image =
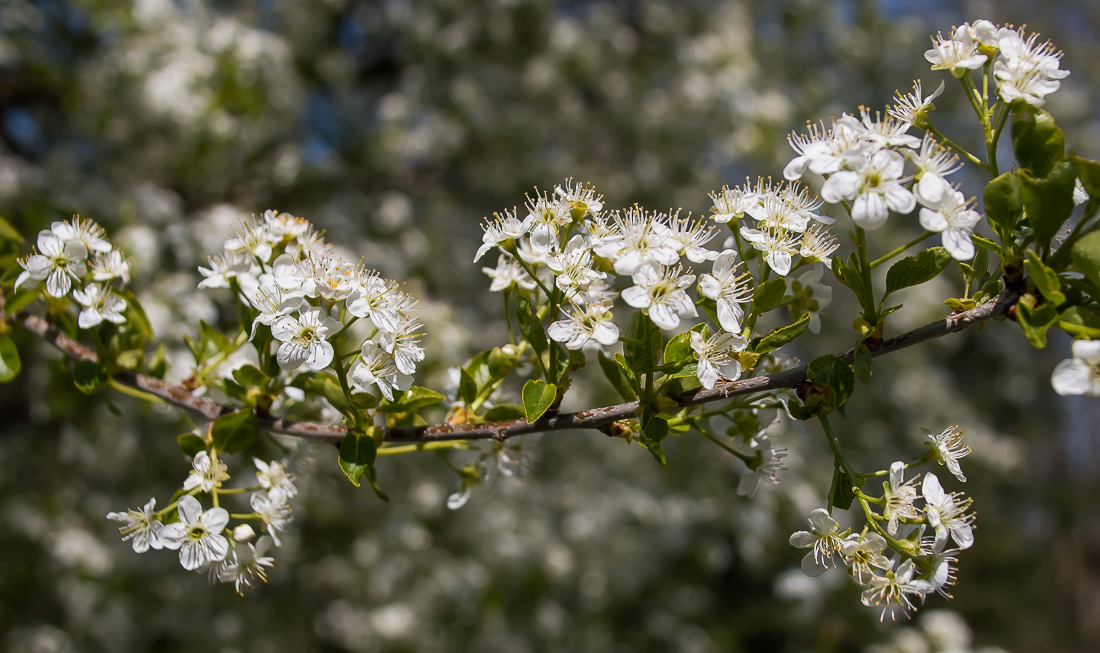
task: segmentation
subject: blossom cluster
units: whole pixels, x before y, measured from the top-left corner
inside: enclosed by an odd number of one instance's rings
[[[547,336],[573,350],[588,346],[611,346],[620,340],[620,328],[614,323],[615,277],[628,278],[630,285],[621,289],[621,298],[628,307],[641,310],[663,331],[676,331],[686,321],[700,316],[689,291],[696,284],[700,295],[715,302],[719,331],[708,337],[695,333],[690,344],[699,360],[697,377],[703,386],[711,389],[720,378],[736,379],[742,371],[736,353],[746,349],[748,334],[743,332],[744,306],[752,301],[754,282],[742,268],[740,238],[751,244],[754,258],[758,254],[779,277],[791,273],[793,256],[801,256],[800,264],[819,261],[831,266],[830,256],[839,245],[823,226],[833,221],[815,212],[822,203],[796,184],[762,181],[736,188],[725,188],[712,194],[712,216],[696,219],[646,210],[637,206],[606,214],[602,197],[589,185],[567,183],[548,193],[528,197],[525,216],[508,210],[485,222],[483,240],[475,262],[496,247],[500,252],[496,268],[483,268],[492,281],[490,291],[534,294],[540,289],[561,295],[562,318],[551,322]],[[756,221],[755,228],[741,227],[719,250],[706,247],[719,236],[719,225],[740,220],[746,213]],[[711,272],[695,277],[689,266],[711,262]],[[824,298],[816,304],[819,311],[828,301]]]
[[[1040,108],[1045,102],[1045,97],[1059,89],[1061,80],[1070,74],[1068,70],[1060,69],[1061,54],[1049,40],[1040,44],[1038,34],[1025,35],[1024,29],[1011,26],[998,27],[988,20],[981,19],[971,24],[965,23],[951,31],[949,38],[939,34],[932,39],[934,46],[924,54],[934,70],[946,70],[959,78],[992,63],[997,93],[1006,104],[1020,102]]]
[[[279,367],[293,372],[303,366],[315,372],[331,366],[335,353],[331,340],[360,318],[370,321],[374,334],[363,342],[347,376],[355,391],[365,393],[376,387],[385,398],[392,399],[394,390],[406,390],[426,351],[419,345],[422,325],[417,316],[417,300],[400,289],[399,283],[384,278],[360,263],[352,264],[341,258],[306,219],[269,210],[261,218],[242,221],[233,237],[226,239],[223,252],[210,257],[208,266],[198,268],[203,277],[199,288],[234,288],[258,313],[251,326],[251,338],[255,341],[259,327],[266,325],[279,345],[276,354]]]
[[[790,545],[810,550],[802,560],[802,569],[807,575],[816,577],[841,564],[845,565],[850,576],[863,587],[862,602],[868,606],[882,607],[880,618],[916,611],[916,598],[922,601],[935,591],[950,599],[947,589],[956,582],[953,567],[958,553],[973,546],[973,513],[968,512],[972,500],[959,493],[947,493],[934,473],[926,473],[918,491],[919,475],[905,480],[905,470],[911,466],[897,460],[888,470],[877,474],[887,476],[881,497],[870,497],[857,490],[857,497],[869,522],[860,534],[842,530],[826,508],[812,510],[807,520],[810,530],[794,532],[790,539]],[[938,434],[922,428],[930,451],[924,460],[942,463],[961,481],[966,481],[957,461],[971,452],[962,442],[961,431],[951,427]],[[932,535],[923,537],[926,527],[934,530]],[[894,550],[895,556],[887,558],[887,549]],[[870,510],[872,504],[879,508],[879,514]]]
[[[136,553],[144,553],[151,548],[178,551],[181,566],[186,570],[206,573],[211,582],[232,583],[240,594],[244,588],[255,588],[267,579],[267,570],[273,566],[275,558],[266,555],[272,546],[281,546],[278,534],[292,521],[288,500],[298,494],[293,479],[281,461],[264,461],[254,458],[257,483],[251,487],[239,489],[225,489],[222,484],[230,479],[226,465],[217,458],[217,454],[200,451],[193,458],[191,471],[182,486],[183,495],[164,509],[157,511],[154,497],[140,509],[109,513],[106,518],[122,523],[119,529]],[[251,491],[249,503],[253,512],[233,517],[244,521],[235,527],[229,528],[230,513],[218,504],[219,495],[235,494]],[[267,533],[257,539],[255,531],[247,521],[256,521]],[[211,496],[214,506],[204,511],[200,496]]]
[[[62,299],[71,294],[80,308],[76,323],[83,329],[92,329],[105,321],[123,325],[127,320],[124,314],[128,303],[117,293],[129,282],[131,264],[106,238],[104,230],[93,221],[74,216],[71,220],[54,222],[49,230],[43,230],[38,233],[35,252],[17,262],[23,270],[16,279],[13,288],[18,289],[25,284],[45,282],[46,295],[55,299]]]

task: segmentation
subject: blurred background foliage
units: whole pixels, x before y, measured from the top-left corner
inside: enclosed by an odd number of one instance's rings
[[[1085,0],[979,2],[626,0],[615,2],[495,0],[0,0],[0,210],[27,234],[76,212],[104,224],[136,262],[136,282],[158,334],[172,345],[175,379],[190,371],[180,338],[200,319],[219,320],[219,305],[196,290],[196,269],[239,216],[274,207],[310,218],[335,242],[425,299],[429,354],[422,384],[444,385],[447,368],[504,339],[498,303],[473,259],[483,215],[522,203],[523,193],[571,178],[593,182],[610,205],[706,212],[708,192],[751,175],[777,175],[791,155],[784,136],[807,121],[883,104],[917,77],[938,84],[923,58],[929,34],[976,17],[1027,25],[1056,41],[1072,74],[1048,103],[1074,150],[1100,156],[1100,116],[1094,108],[1100,76],[1100,7]],[[524,483],[501,478],[454,513],[443,506],[459,478],[430,453],[382,462],[380,479],[394,501],[387,506],[343,481],[332,448],[284,440],[303,491],[270,584],[246,599],[180,569],[173,554],[134,555],[103,515],[157,495],[164,503],[189,466],[172,437],[190,428],[179,416],[116,396],[84,397],[48,348],[19,333],[26,364],[18,382],[0,388],[0,647],[13,651],[858,651],[965,651],[997,646],[1014,651],[1080,651],[1100,649],[1100,413],[1092,400],[1057,398],[1047,381],[1053,364],[1068,355],[1068,341],[1032,351],[1011,323],[996,323],[883,359],[850,404],[841,434],[862,469],[921,454],[917,425],[965,427],[974,452],[964,463],[978,515],[977,546],[963,558],[953,602],[934,597],[913,624],[880,624],[840,571],[808,580],[786,538],[824,498],[831,468],[818,427],[779,426],[790,464],[782,485],[747,499],[734,493],[744,465],[690,435],[666,444],[670,467],[662,470],[642,448],[592,434],[556,434],[524,445],[538,461]],[[940,316],[961,285],[957,271],[909,294],[890,328],[903,331]],[[802,359],[851,346],[853,302],[839,287],[821,335],[793,354]],[[964,145],[980,137],[958,88],[950,84],[932,119]],[[920,232],[915,219],[895,219],[871,240],[882,252]],[[593,374],[570,395],[576,408],[614,400]],[[240,454],[229,472],[250,476],[248,459]],[[966,194],[979,196],[982,180],[971,170]],[[272,440],[254,453],[278,456]]]

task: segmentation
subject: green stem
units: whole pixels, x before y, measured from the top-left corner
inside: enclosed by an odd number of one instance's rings
[[[253,512],[254,513],[230,513],[230,518],[240,520],[253,520],[262,521],[261,517],[257,513]]]
[[[872,269],[890,260],[896,256],[902,253],[911,247],[922,242],[932,236],[933,232],[926,231],[925,233],[909,241],[903,245],[891,251],[885,255],[873,261],[868,265]]]
[[[515,343],[511,318],[511,314],[509,306],[509,297],[511,290],[506,288],[502,293],[504,306],[504,312],[509,340],[509,343],[514,345]]]
[[[988,172],[989,170],[988,166],[983,162],[965,149],[953,142],[932,125],[928,124],[928,129],[938,140],[941,144],[946,146],[955,151],[973,164],[977,165]]]
[[[692,425],[692,428],[717,445],[724,450],[740,459],[748,465],[755,463],[755,459],[734,449],[714,436],[708,433],[704,430]]]
[[[547,295],[549,297],[551,293],[550,289],[546,286],[522,257],[517,249],[514,255],[516,259],[528,274]]]
[[[109,387],[119,392],[151,403],[167,405],[169,403],[160,397],[143,391],[133,387],[122,384],[110,377],[107,382]]]
[[[423,451],[436,451],[450,449],[466,449],[470,446],[462,441],[439,441],[435,442],[430,442],[393,446],[382,447],[377,450],[376,455],[380,456],[405,454]]]
[[[822,426],[827,438],[835,460],[838,462],[853,487],[858,487],[857,476],[840,445],[826,414],[819,414],[818,419]]]
[[[877,324],[877,315],[874,309],[875,306],[870,264],[868,260],[866,246],[866,233],[864,229],[858,225],[856,226],[857,246],[857,252],[865,294],[868,300],[868,305],[865,309],[866,313],[864,317],[869,324],[873,325]]]

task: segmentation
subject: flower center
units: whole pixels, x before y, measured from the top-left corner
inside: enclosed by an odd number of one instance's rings
[[[189,539],[197,541],[202,539],[208,534],[206,528],[200,524],[196,524],[189,529],[187,534]]]

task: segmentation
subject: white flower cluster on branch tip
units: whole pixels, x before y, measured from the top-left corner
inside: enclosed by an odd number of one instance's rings
[[[267,325],[278,344],[277,361],[281,369],[292,371],[304,366],[314,372],[330,367],[335,354],[331,339],[359,319],[369,320],[374,332],[362,345],[347,377],[357,392],[368,392],[375,386],[386,399],[393,399],[393,390],[406,390],[426,351],[419,344],[421,324],[417,318],[417,300],[401,290],[397,282],[385,279],[361,263],[353,264],[339,258],[307,220],[289,214],[266,211],[260,219],[241,222],[235,235],[225,241],[224,252],[210,257],[208,267],[200,267],[200,288],[234,288],[258,313],[251,327],[251,338],[255,340],[259,326]]]
[[[288,500],[297,495],[297,489],[283,462],[254,459],[257,484],[247,488],[227,490],[222,484],[230,479],[226,465],[205,450],[194,455],[191,472],[181,487],[182,497],[158,512],[153,498],[142,509],[108,513],[107,518],[122,523],[119,529],[136,553],[144,553],[150,549],[179,551],[180,564],[185,570],[206,573],[211,582],[231,583],[240,594],[245,587],[253,589],[266,580],[267,570],[273,566],[275,558],[265,555],[273,544],[277,547],[281,545],[278,533],[285,530],[292,518]],[[231,517],[242,522],[231,528],[229,511],[218,505],[218,497],[250,491],[249,502],[252,512]],[[215,506],[204,510],[199,496],[212,496]],[[249,521],[256,521],[266,533],[254,542],[256,534]]]
[[[915,465],[897,461],[887,470],[867,477],[886,476],[881,497],[870,497],[853,487],[868,523],[862,532],[841,531],[839,524],[824,507],[813,510],[807,520],[810,530],[796,532],[790,536],[790,545],[810,550],[802,560],[802,569],[808,576],[816,577],[835,567],[845,565],[851,578],[864,587],[862,601],[865,605],[883,608],[879,618],[907,615],[917,609],[916,600],[937,592],[950,599],[947,589],[955,582],[953,565],[959,552],[974,546],[973,513],[968,512],[972,500],[959,493],[947,493],[934,473],[926,473],[918,491],[919,475],[905,480],[905,470]],[[944,465],[961,481],[965,481],[958,460],[971,452],[962,442],[962,432],[956,427],[949,427],[938,435],[922,427],[921,431],[928,440],[929,454],[916,463],[937,462]],[[926,527],[934,530],[931,536],[923,537]],[[894,558],[886,557],[887,548],[895,553]],[[879,508],[878,514],[871,509],[872,504]],[[916,504],[923,499],[923,509]],[[951,541],[956,548],[947,549]]]
[[[128,303],[117,293],[130,281],[130,262],[108,242],[103,229],[93,221],[74,216],[72,220],[53,223],[50,230],[43,230],[38,234],[36,252],[18,261],[23,270],[15,280],[14,289],[44,281],[47,296],[61,300],[70,294],[80,307],[76,323],[83,329],[92,329],[105,321],[121,325],[128,320],[124,314]]]

